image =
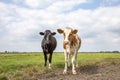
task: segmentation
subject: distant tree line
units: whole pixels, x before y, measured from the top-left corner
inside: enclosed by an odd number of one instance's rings
[[[100,51],[100,53],[119,53],[119,51]]]
[[[6,51],[3,53],[21,53],[21,52],[15,51]],[[26,53],[24,52],[22,52],[22,53]]]
[[[26,53],[28,52],[24,52],[14,51],[3,51],[5,52],[0,52],[0,53],[4,53],[8,54],[13,53]]]
[[[1,53],[5,54],[3,53],[7,54],[11,54],[22,53],[41,53],[39,52],[25,52],[13,51],[3,51],[5,52],[0,52]]]
[[[13,51],[3,51],[5,52],[0,52],[0,53],[4,53],[8,54],[13,53],[11,54],[18,53],[43,53],[41,52],[25,52]],[[119,51],[101,51],[99,52],[79,52],[82,53],[120,53]],[[54,52],[57,53],[64,53],[62,52]]]

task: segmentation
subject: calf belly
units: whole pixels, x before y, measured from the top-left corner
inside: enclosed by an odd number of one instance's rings
[[[78,52],[78,47],[72,46],[71,47],[67,47],[65,50],[68,54],[73,55],[77,50]]]

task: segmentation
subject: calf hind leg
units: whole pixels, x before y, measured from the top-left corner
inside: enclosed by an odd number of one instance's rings
[[[77,57],[77,56],[76,54],[75,63],[76,68],[78,68],[79,67]]]
[[[68,67],[70,67],[70,56],[71,55],[67,54],[68,58]]]

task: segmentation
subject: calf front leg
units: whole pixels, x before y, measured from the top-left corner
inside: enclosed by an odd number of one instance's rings
[[[44,58],[45,62],[44,66],[48,65],[47,64],[47,53],[44,53]]]
[[[63,74],[67,74],[67,70],[68,62],[68,56],[66,55],[68,55],[66,51],[64,51],[65,59],[65,65],[64,69]]]
[[[50,53],[49,60],[49,69],[51,69],[51,65],[52,59],[52,53]]]

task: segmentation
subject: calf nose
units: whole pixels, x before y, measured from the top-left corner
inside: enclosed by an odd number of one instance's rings
[[[64,41],[64,43],[65,45],[69,44],[69,41]]]

